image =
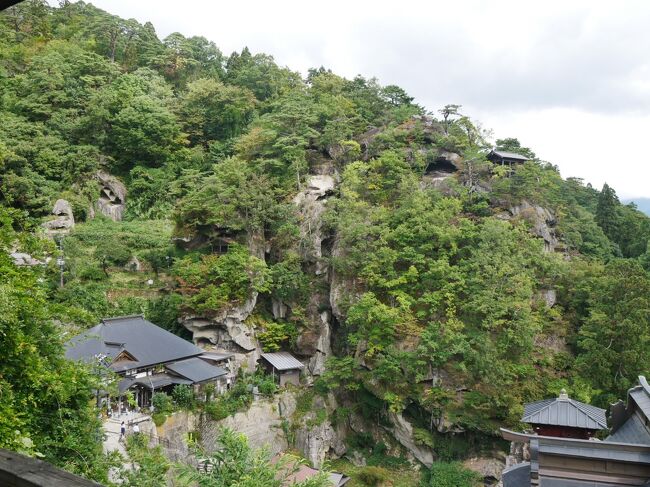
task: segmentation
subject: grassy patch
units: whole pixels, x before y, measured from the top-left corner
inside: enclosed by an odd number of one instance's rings
[[[371,478],[370,475],[374,472],[370,472],[367,467],[357,467],[345,459],[340,459],[331,461],[330,468],[333,471],[340,472],[350,476],[351,480],[345,487],[370,487],[362,480]],[[416,487],[420,486],[421,474],[418,469],[406,466],[398,469],[392,468],[382,468],[382,470],[388,473],[393,487]]]

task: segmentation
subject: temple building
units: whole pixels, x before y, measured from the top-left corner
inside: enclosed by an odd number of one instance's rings
[[[511,167],[515,164],[522,164],[527,161],[531,160],[530,158],[516,153],[503,151],[494,149],[487,155],[487,159],[495,164],[506,165]]]
[[[190,385],[198,394],[206,384],[214,384],[216,392],[223,392],[229,387],[233,376],[228,369],[214,364],[227,362],[230,355],[210,353],[148,321],[140,315],[102,319],[100,324],[70,339],[66,344],[66,357],[70,360],[78,360],[110,370],[119,376],[117,406],[120,411],[126,391],[133,391],[138,408],[150,406],[152,395],[157,392],[171,392],[176,385]],[[112,409],[110,399],[107,394],[98,394],[98,402],[106,404],[108,409]]]
[[[523,461],[507,466],[503,473],[502,480],[504,487],[603,487],[650,486],[650,388],[644,376],[639,376],[639,385],[629,390],[626,405],[621,401],[611,407],[611,434],[602,441],[593,438],[596,431],[606,429],[604,410],[570,399],[564,392],[556,399],[540,401],[526,405],[522,421],[532,425],[535,433],[519,433],[505,429],[501,430],[503,438],[513,443],[513,451],[523,451]]]
[[[524,414],[520,422],[530,424],[537,435],[581,439],[590,439],[597,431],[607,429],[606,410],[589,405],[569,398],[564,388],[557,398],[538,401],[524,405]]]

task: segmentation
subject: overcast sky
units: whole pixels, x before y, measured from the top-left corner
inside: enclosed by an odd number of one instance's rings
[[[534,2],[517,0],[374,1],[350,0],[240,0],[234,1],[182,0],[94,0],[92,4],[123,17],[152,22],[161,38],[177,30],[186,36],[201,35],[215,42],[226,55],[247,45],[253,52],[271,53],[280,64],[305,73],[309,67],[324,66],[349,79],[357,74],[377,77],[382,84],[398,84],[431,112],[450,102],[463,105],[462,111],[493,131],[495,138],[516,137],[540,157],[557,165],[564,177],[581,177],[599,189],[605,181],[615,188],[620,197],[650,197],[650,155],[646,147],[650,137],[650,2],[643,0],[602,1],[584,0]]]

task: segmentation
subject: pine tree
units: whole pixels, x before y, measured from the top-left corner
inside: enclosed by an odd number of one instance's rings
[[[619,225],[619,219],[617,209],[620,203],[614,190],[605,183],[599,196],[596,211],[596,221],[603,231],[612,242],[617,242],[617,233]]]

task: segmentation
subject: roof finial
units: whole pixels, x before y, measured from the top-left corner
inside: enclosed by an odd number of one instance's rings
[[[565,388],[562,388],[559,395],[558,399],[561,400],[568,400],[569,398],[567,392]]]

